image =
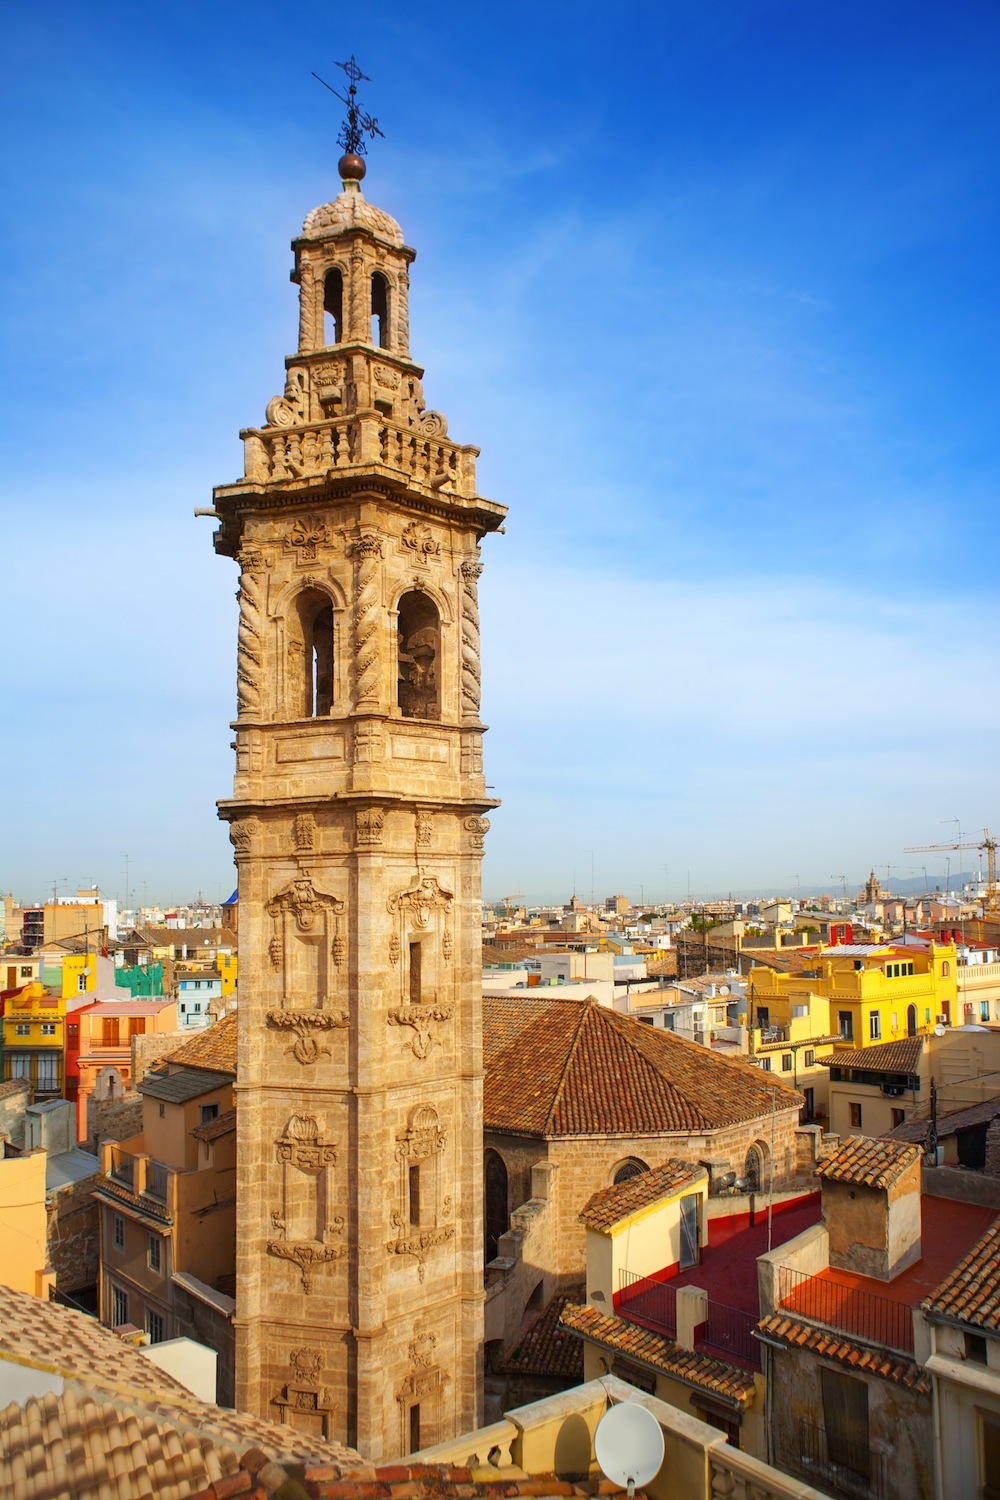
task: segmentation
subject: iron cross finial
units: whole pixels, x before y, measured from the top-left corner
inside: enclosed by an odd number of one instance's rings
[[[376,119],[361,108],[357,101],[357,85],[359,81],[372,81],[361,71],[353,54],[347,62],[334,62],[345,74],[349,82],[346,96],[330,85],[315,72],[311,75],[346,105],[347,115],[337,139],[344,152],[350,154],[365,154],[367,149],[366,138],[384,137]]]

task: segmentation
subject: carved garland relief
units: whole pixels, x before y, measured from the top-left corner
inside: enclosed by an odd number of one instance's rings
[[[422,932],[434,929],[440,934],[442,956],[446,962],[452,950],[449,923],[454,895],[442,888],[435,876],[426,876],[413,888],[388,899],[387,907],[390,915],[397,918],[397,927],[390,940],[390,960],[396,965],[402,953],[403,945],[411,928],[415,928]],[[412,1034],[407,1043],[416,1058],[425,1059],[434,1044],[435,1039],[432,1027],[451,1018],[454,1007],[449,1004],[442,1004],[432,997],[425,1000],[423,994],[416,1001],[410,996],[387,1012],[387,1024],[411,1029]],[[406,974],[400,976],[400,983],[406,983]]]
[[[266,1011],[266,1020],[273,1028],[290,1032],[296,1037],[289,1050],[299,1064],[312,1065],[332,1052],[318,1040],[317,1034],[348,1026],[348,1011],[333,1004],[331,992],[338,978],[335,972],[347,959],[347,943],[340,931],[340,919],[347,909],[345,900],[316,890],[308,874],[294,880],[266,904],[274,926],[268,950],[271,965],[278,975],[282,998],[281,1007]],[[296,831],[296,838],[315,835],[315,819]],[[313,818],[311,814],[300,814],[296,821]]]
[[[447,1136],[433,1107],[424,1104],[411,1111],[407,1128],[397,1136],[395,1159],[399,1165],[402,1206],[392,1213],[391,1222],[398,1234],[386,1244],[386,1251],[392,1255],[413,1257],[417,1261],[419,1281],[424,1282],[426,1271],[426,1257],[429,1250],[451,1240],[455,1234],[455,1225],[439,1222],[439,1162],[446,1146]],[[411,1221],[412,1205],[408,1209],[410,1169],[425,1162],[429,1173],[421,1187],[420,1224]],[[447,1217],[453,1201],[449,1194],[440,1203],[440,1214]]]
[[[342,1258],[346,1253],[344,1218],[330,1215],[327,1205],[330,1199],[328,1172],[337,1160],[336,1143],[323,1140],[316,1117],[292,1114],[275,1145],[277,1162],[281,1165],[281,1204],[271,1214],[271,1224],[276,1236],[265,1243],[268,1254],[295,1264],[299,1270],[303,1292],[310,1294],[313,1273],[317,1267]]]

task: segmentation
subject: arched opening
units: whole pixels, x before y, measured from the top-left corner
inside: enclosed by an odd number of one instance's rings
[[[371,276],[371,304],[372,308],[371,341],[376,347],[386,348],[390,347],[389,312],[389,288],[387,278],[377,270]]]
[[[917,1035],[917,1011],[915,1005],[910,1004],[907,1009],[907,1034],[910,1038]]]
[[[434,719],[440,718],[439,678],[438,665],[440,653],[440,622],[438,612],[432,600],[422,592],[414,590],[404,594],[399,603],[398,616],[398,705],[404,717]]]
[[[944,960],[941,964],[941,978],[950,977],[950,961]]]
[[[324,282],[324,344],[328,346],[341,342],[343,329],[343,278],[340,269],[334,268],[327,272]]]
[[[485,1202],[484,1213],[485,1235],[485,1262],[489,1262],[497,1256],[499,1239],[509,1228],[508,1195],[508,1173],[502,1157],[496,1151],[490,1150],[485,1154],[484,1167],[484,1180]]]
[[[639,1158],[628,1158],[617,1165],[613,1172],[612,1183],[618,1185],[646,1172],[649,1170],[648,1165]]]
[[[744,1168],[744,1177],[746,1184],[746,1191],[750,1193],[760,1193],[764,1185],[764,1160],[761,1148],[756,1145],[751,1145],[747,1152]]]
[[[292,710],[299,717],[315,717],[328,715],[332,709],[334,694],[334,613],[330,598],[319,590],[306,590],[297,597],[292,614],[289,644],[289,676],[293,701]]]

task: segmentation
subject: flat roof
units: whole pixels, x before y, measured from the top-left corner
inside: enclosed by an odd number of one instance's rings
[[[184,1102],[233,1083],[232,1075],[225,1073],[214,1073],[207,1070],[181,1067],[170,1073],[149,1073],[135,1085],[139,1093],[170,1102]]]
[[[72,1148],[66,1151],[55,1154],[48,1154],[46,1164],[46,1192],[52,1191],[98,1173],[100,1169],[100,1162],[98,1157],[79,1148]]]

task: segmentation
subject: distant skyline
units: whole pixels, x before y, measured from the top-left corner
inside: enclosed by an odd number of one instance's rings
[[[902,851],[995,828],[1000,452],[1000,126],[996,98],[1000,12],[986,1],[945,7],[786,0],[689,4],[441,6],[419,13],[395,1],[342,16],[306,0],[287,27],[260,3],[80,6],[42,0],[5,17],[6,218],[1,376],[5,405],[3,630],[6,699],[0,887],[27,901],[95,880],[111,895],[147,885],[149,901],[219,900],[236,884],[229,843],[213,804],[231,791],[230,719],[235,711],[235,567],[211,552],[212,523],[191,514],[240,471],[239,428],[261,422],[297,333],[289,244],[309,209],[337,194],[337,104],[309,75],[354,52],[371,79],[364,97],[387,135],[370,153],[365,195],[399,219],[418,256],[412,275],[412,347],[453,436],[481,446],[480,490],[511,508],[506,535],[485,540],[482,597],[487,776],[502,801],[487,841],[483,893],[552,901],[572,895],[716,893],[852,886],[874,870],[944,885],[948,858]]]

